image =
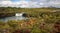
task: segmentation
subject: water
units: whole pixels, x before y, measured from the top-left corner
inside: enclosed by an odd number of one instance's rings
[[[20,20],[26,19],[24,18],[26,17],[18,16],[12,16],[12,17],[0,18],[0,21],[5,22],[7,22],[9,20],[17,20],[15,21]]]
[[[21,20],[25,20],[29,18],[27,18],[24,16],[22,16],[26,13],[23,12],[21,13],[16,13],[15,16],[10,17],[0,18],[0,21],[5,22],[6,22],[10,20],[17,20],[15,21]]]

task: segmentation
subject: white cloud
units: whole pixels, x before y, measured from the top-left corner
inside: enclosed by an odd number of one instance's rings
[[[60,9],[60,0],[53,0],[52,2],[52,0],[49,2],[50,6],[57,7],[59,7]]]
[[[20,3],[20,7],[29,7],[29,2],[23,1],[18,2]]]
[[[10,1],[8,0],[0,0],[1,1]]]
[[[29,7],[29,6],[28,2],[24,1],[15,2],[9,1],[0,1],[0,7],[9,7],[7,6],[16,7]]]
[[[50,7],[51,6],[56,7],[60,7],[60,0],[32,0],[30,1],[37,2],[38,5],[41,5],[38,7]]]
[[[0,7],[5,7],[9,6],[14,7],[35,7],[33,8],[38,7],[47,7],[51,6],[56,7],[60,7],[60,0],[32,0],[28,2],[29,1],[21,0],[17,2],[8,1],[6,0],[7,1],[1,0],[0,1]]]
[[[13,3],[11,1],[0,1],[0,6],[10,6],[8,5]]]

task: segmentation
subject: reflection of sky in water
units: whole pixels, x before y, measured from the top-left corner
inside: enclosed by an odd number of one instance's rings
[[[0,21],[7,22],[9,20],[17,20],[15,21],[20,20],[26,19],[24,18],[26,17],[18,16],[11,16],[13,17],[8,17],[0,19]]]

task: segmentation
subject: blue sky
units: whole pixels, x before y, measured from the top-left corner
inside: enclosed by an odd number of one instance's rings
[[[21,0],[19,0],[10,0],[13,2],[17,2]]]
[[[59,7],[60,9],[60,0],[10,0],[6,1],[4,0],[0,0],[0,7],[9,7],[7,6],[14,7],[25,7],[23,8],[28,7],[29,9],[29,7],[33,8],[44,7],[48,7],[52,6],[55,7]]]

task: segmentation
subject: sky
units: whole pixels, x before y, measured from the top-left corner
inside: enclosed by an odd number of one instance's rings
[[[28,8],[34,8],[47,7],[52,7],[50,6],[60,8],[60,0],[0,0],[0,7],[9,7],[7,6],[11,7],[15,7]]]

